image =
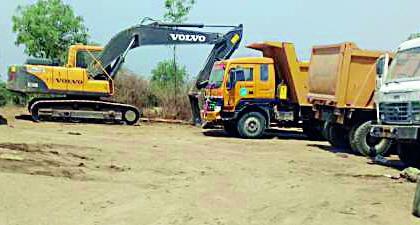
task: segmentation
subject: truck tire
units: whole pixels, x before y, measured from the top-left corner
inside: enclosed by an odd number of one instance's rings
[[[229,136],[236,137],[238,136],[238,130],[236,122],[232,121],[225,121],[223,124],[224,130]]]
[[[316,126],[315,124],[309,124],[309,121],[308,123],[304,123],[302,129],[303,129],[303,133],[307,136],[309,140],[316,141],[324,141],[325,139],[324,134],[323,136],[323,131],[317,127]]]
[[[355,132],[357,127],[358,129],[358,126],[354,126],[350,129],[349,134],[349,139],[350,149],[353,151],[351,152],[357,155],[361,155],[361,153],[360,153],[356,144],[353,140],[354,140],[354,138]]]
[[[322,129],[322,133],[321,133],[324,138],[324,139],[328,141],[330,139],[329,134],[330,127],[331,123],[329,122],[324,122]]]
[[[350,141],[353,151],[357,151],[361,154],[365,156],[369,156],[373,157],[379,155],[385,156],[391,148],[392,142],[390,139],[383,139],[372,137],[370,134],[371,127],[372,125],[372,121],[369,121],[359,124],[354,127],[354,132],[353,136],[350,136]]]
[[[402,162],[408,167],[411,167],[420,168],[420,144],[412,143],[399,143],[398,146],[399,157]]]
[[[244,138],[253,139],[259,138],[264,134],[266,127],[266,120],[264,116],[261,113],[257,112],[249,112],[242,115],[242,116],[239,120],[237,128],[240,137]]]
[[[327,122],[324,127],[327,138],[328,136],[328,141],[332,146],[336,148],[345,149],[349,148],[348,133],[341,125],[336,124],[329,122]]]

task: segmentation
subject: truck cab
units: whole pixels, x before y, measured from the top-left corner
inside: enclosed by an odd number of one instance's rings
[[[275,79],[273,60],[269,58],[262,58],[245,58],[233,59],[219,62],[215,64],[209,79],[209,83],[205,90],[206,103],[205,106],[204,117],[206,121],[210,122],[221,119],[221,114],[222,112],[224,117],[234,117],[235,109],[240,103],[242,101],[247,101],[251,99],[272,100],[274,99]]]
[[[205,90],[205,102],[202,113],[202,117],[207,125],[222,125],[228,134],[245,138],[256,138],[261,137],[266,129],[272,126],[299,127],[302,119],[302,107],[307,107],[305,112],[311,112],[311,108],[306,99],[307,87],[306,87],[308,67],[308,62],[300,62],[297,58],[293,44],[282,42],[266,42],[248,45],[248,47],[263,52],[263,57],[238,58],[217,62],[214,66],[208,84]]]
[[[402,161],[411,166],[420,167],[420,146],[419,142],[420,118],[420,38],[414,38],[403,43],[399,46],[394,58],[390,64],[386,63],[389,61],[387,54],[377,61],[377,71],[379,84],[375,99],[377,105],[378,115],[377,123],[371,130],[372,135],[395,140],[399,143],[399,156]]]

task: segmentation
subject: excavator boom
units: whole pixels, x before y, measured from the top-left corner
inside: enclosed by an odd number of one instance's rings
[[[214,45],[203,67],[197,76],[195,84],[189,94],[193,118],[193,122],[197,125],[201,125],[201,120],[199,102],[199,98],[200,94],[198,90],[205,88],[208,82],[213,65],[217,61],[229,59],[234,52],[239,46],[242,39],[243,31],[243,25],[233,26],[208,26],[201,24],[169,24],[156,22],[148,25],[138,25],[125,30],[119,33],[114,37],[110,41],[105,47],[97,62],[91,65],[88,69],[89,75],[95,79],[114,79],[124,61],[128,51],[135,48],[148,45],[180,45],[205,44]],[[223,35],[219,33],[202,32],[191,30],[186,30],[183,28],[204,28],[206,27],[229,27],[233,29]]]
[[[137,25],[120,32],[109,41],[96,62],[89,67],[88,71],[91,77],[96,78],[104,77],[106,75],[113,79],[117,74],[126,57],[127,53],[132,49],[149,45],[185,45],[202,44],[215,45],[209,56],[203,68],[198,75],[197,84],[197,88],[203,88],[202,83],[208,80],[211,69],[215,61],[229,58],[238,47],[242,38],[243,29],[242,25],[235,27],[230,31],[224,35],[219,33],[203,32],[192,30],[179,29],[184,27],[193,28],[203,28],[207,26],[199,24],[175,24],[154,23],[147,25]]]

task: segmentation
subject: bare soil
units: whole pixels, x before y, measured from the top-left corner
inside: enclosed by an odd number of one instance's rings
[[[410,214],[416,184],[388,178],[401,172],[396,168],[368,164],[368,159],[331,148],[326,142],[308,142],[299,130],[278,130],[270,132],[263,140],[245,140],[227,137],[221,130],[204,131],[198,128],[182,125],[148,124],[133,126],[45,123],[36,123],[13,116],[24,113],[24,109],[2,108],[0,114],[8,120],[8,125],[0,125],[0,224],[10,225],[27,224],[112,224],[195,225],[199,224],[218,225],[253,224],[257,225],[274,224],[417,224],[419,220]]]

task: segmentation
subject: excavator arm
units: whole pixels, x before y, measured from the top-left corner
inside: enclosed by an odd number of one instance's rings
[[[208,26],[200,24],[168,24],[155,22],[147,25],[138,25],[125,30],[119,33],[108,42],[99,58],[88,69],[89,75],[95,79],[114,79],[118,72],[124,62],[126,56],[130,50],[139,47],[149,45],[180,45],[205,44],[214,45],[202,69],[197,76],[195,85],[191,90],[189,94],[194,124],[200,125],[202,121],[201,119],[199,103],[200,90],[206,87],[214,64],[217,61],[228,59],[235,51],[239,46],[242,39],[243,29],[243,25],[233,26]],[[183,28],[204,28],[207,27],[229,27],[233,29],[225,34],[204,32],[192,30],[186,30]]]
[[[215,45],[208,58],[203,68],[198,75],[196,84],[197,88],[203,88],[209,77],[214,62],[220,60],[229,58],[238,47],[242,38],[243,29],[242,25],[235,27],[225,35],[217,33],[203,32],[192,30],[179,29],[188,27],[193,28],[203,28],[208,26],[198,24],[168,24],[156,22],[148,25],[138,25],[125,30],[119,33],[111,39],[95,62],[88,69],[89,75],[95,79],[107,78],[114,79],[118,72],[124,62],[126,56],[130,50],[143,46],[152,45],[189,45],[202,44]],[[219,26],[210,26],[214,28]]]

